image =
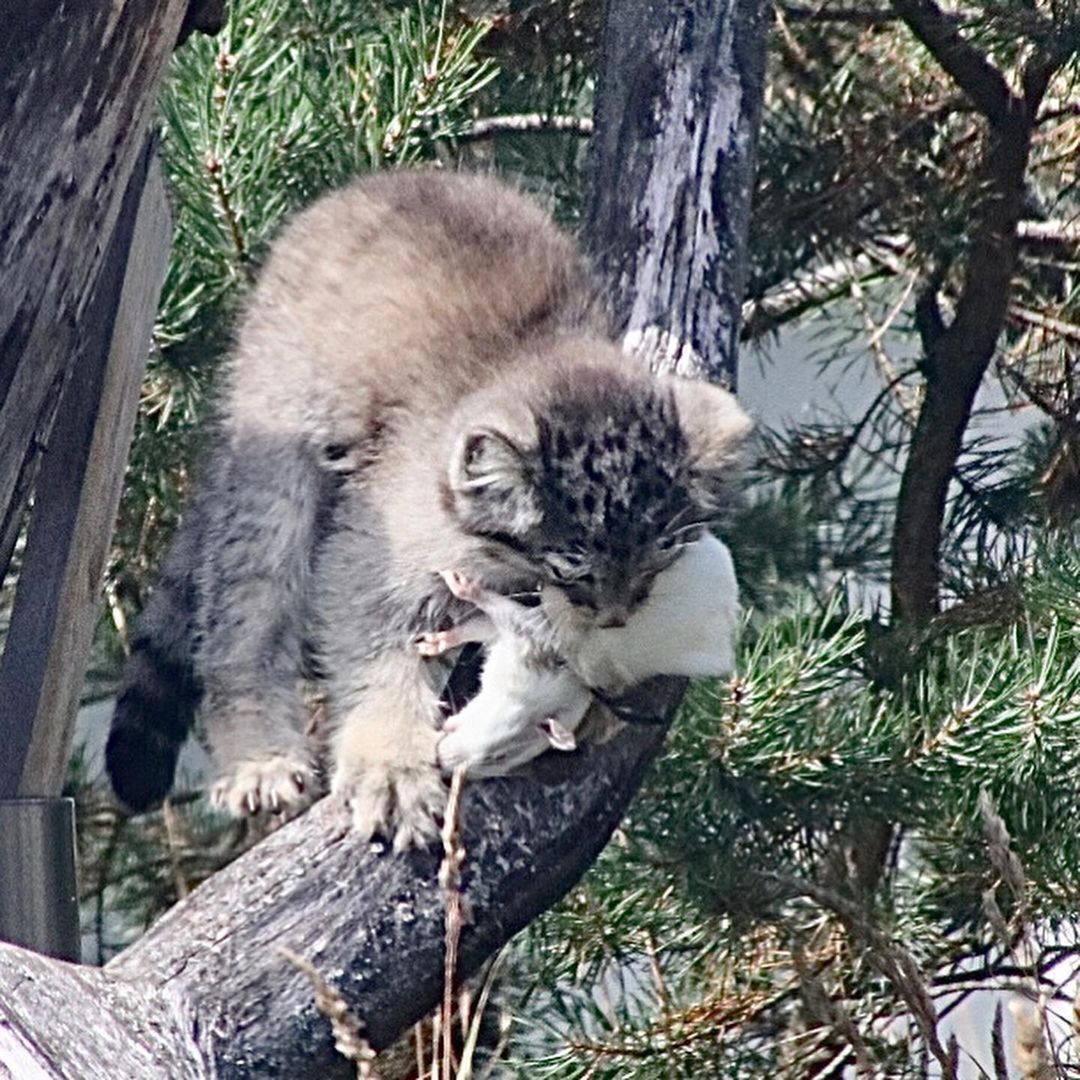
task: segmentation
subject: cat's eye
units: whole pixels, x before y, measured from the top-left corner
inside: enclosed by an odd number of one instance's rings
[[[595,581],[593,574],[588,572],[584,573],[580,572],[580,561],[575,557],[570,557],[555,559],[549,557],[544,562],[553,582],[562,586],[569,582],[576,582],[586,584],[591,584]]]
[[[570,604],[576,607],[593,611],[597,610],[595,598],[591,590],[577,582],[571,582],[560,586]]]
[[[548,555],[544,560],[544,565],[552,577],[556,581],[564,581],[568,578],[572,578],[575,568],[571,559],[560,556]]]

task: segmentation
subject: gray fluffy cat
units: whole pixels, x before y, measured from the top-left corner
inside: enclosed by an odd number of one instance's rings
[[[331,790],[347,801],[359,834],[392,836],[398,848],[429,842],[446,798],[435,760],[440,709],[430,663],[417,655],[417,636],[454,624],[470,612],[434,571],[450,566],[499,593],[555,587],[565,599],[566,617],[597,627],[619,626],[648,595],[654,579],[722,508],[749,423],[729,393],[715,387],[649,376],[611,342],[589,278],[575,245],[529,200],[490,178],[421,171],[377,174],[321,199],[282,231],[246,309],[220,403],[218,425],[199,488],[139,626],[108,746],[108,768],[119,797],[138,809],[167,793],[180,745],[200,704],[219,777],[216,801],[236,813],[298,812],[321,792],[300,677],[318,675],[328,702]]]

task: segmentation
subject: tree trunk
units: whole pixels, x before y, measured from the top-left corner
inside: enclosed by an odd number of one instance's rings
[[[986,121],[980,164],[981,199],[974,214],[955,316],[947,327],[938,306],[938,282],[928,283],[916,307],[916,320],[924,348],[925,394],[901,479],[892,546],[891,575],[892,619],[904,631],[925,626],[939,610],[941,580],[940,549],[948,495],[977,393],[992,360],[1006,319],[1019,253],[1018,225],[1025,199],[1028,165],[1040,107],[1050,79],[1062,57],[1036,51],[1027,59],[1017,91],[983,53],[963,37],[953,23],[931,0],[893,0],[892,5]]]
[[[103,971],[76,968],[0,946],[0,1064],[16,1062],[24,1075],[79,1077],[328,1077],[353,1071],[333,1050],[329,1024],[316,1010],[308,980],[278,952],[282,945],[309,959],[363,1020],[372,1045],[383,1048],[436,1004],[442,992],[444,909],[436,852],[399,856],[355,841],[337,802],[324,800],[206,882]],[[623,329],[641,329],[654,365],[713,379],[733,378],[755,130],[762,94],[763,0],[735,5],[702,0],[674,5],[631,0],[610,4],[598,103],[593,187],[587,241],[613,286],[615,311]],[[627,726],[608,742],[534,765],[525,775],[469,785],[463,799],[462,832],[466,855],[462,888],[472,920],[462,934],[459,973],[463,977],[571,887],[602,849],[663,741],[664,726]],[[657,679],[637,691],[641,712],[669,720],[681,696],[682,683]],[[638,65],[644,49],[649,80],[639,87],[624,76],[632,59]]]
[[[666,3],[661,0],[611,0],[607,8],[592,157],[593,173],[585,239],[610,293],[616,325],[630,351],[641,353],[654,369],[734,385],[756,146],[763,96],[765,20],[770,6],[763,0],[699,0],[693,3]]]

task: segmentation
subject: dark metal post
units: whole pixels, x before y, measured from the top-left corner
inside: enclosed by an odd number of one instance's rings
[[[64,960],[80,960],[80,938],[74,838],[74,804],[72,799],[57,797],[27,797],[0,800],[0,939]]]

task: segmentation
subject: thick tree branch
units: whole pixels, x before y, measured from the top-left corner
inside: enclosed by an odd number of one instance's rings
[[[208,880],[102,972],[43,960],[13,947],[0,947],[0,1030],[47,1044],[56,1067],[84,1080],[139,1080],[162,1074],[146,1065],[168,1053],[170,1078],[347,1077],[350,1067],[333,1049],[329,1023],[316,1009],[309,981],[279,949],[284,946],[306,959],[354,1006],[374,1047],[383,1048],[434,1007],[442,994],[444,897],[437,879],[439,851],[395,855],[354,839],[343,806],[326,798],[304,816],[282,828]],[[634,725],[604,744],[535,764],[530,775],[467,785],[461,817],[466,854],[463,890],[472,921],[462,934],[459,971],[467,977],[495,950],[572,886],[604,846],[663,739],[664,727]],[[642,709],[651,713],[676,696],[679,686],[659,679],[643,690]],[[123,1038],[132,1040],[131,1053],[117,1048]]]
[[[977,392],[994,353],[1006,315],[1018,248],[1015,228],[1020,209],[1030,142],[1030,130],[1025,124],[1011,124],[1007,132],[994,132],[984,159],[987,191],[975,228],[956,316],[948,329],[931,336],[932,347],[926,357],[926,392],[900,484],[892,557],[892,593],[894,618],[911,623],[925,622],[938,611],[939,551],[948,489]]]
[[[993,125],[1005,124],[1011,116],[1022,111],[1022,103],[1011,91],[1003,75],[978,49],[963,38],[953,20],[931,0],[892,0],[892,7],[951,77]]]
[[[1035,120],[1048,79],[1049,60],[1037,55],[1028,69],[1038,68],[1039,75],[1022,80],[1029,95],[1020,101],[1011,95],[1006,113],[999,115],[988,130],[979,171],[981,202],[976,210],[955,318],[947,328],[937,327],[926,338],[926,392],[901,480],[893,542],[891,583],[894,618],[903,623],[923,624],[936,613],[939,601],[940,547],[948,491],[977,392],[992,358],[1006,318],[1019,250],[1018,225],[1023,206],[1024,187]],[[894,0],[899,7],[933,8],[924,0]],[[978,68],[970,56],[971,47],[963,43],[961,67]]]
[[[182,44],[194,31],[212,35],[221,30],[225,23],[226,15],[226,0],[190,0],[181,28],[177,44]]]
[[[924,356],[931,356],[946,333],[946,324],[941,310],[939,293],[942,283],[941,274],[934,274],[931,279],[917,292],[914,310],[914,322],[922,347]]]

